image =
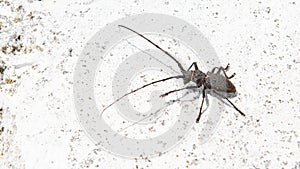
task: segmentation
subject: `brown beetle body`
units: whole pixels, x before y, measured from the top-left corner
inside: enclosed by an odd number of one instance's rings
[[[213,73],[209,74],[208,75],[205,79],[205,81],[204,86],[209,89],[214,89],[214,90],[222,92],[235,94],[236,93],[236,89],[232,82],[230,80],[223,76],[219,74],[211,74]]]

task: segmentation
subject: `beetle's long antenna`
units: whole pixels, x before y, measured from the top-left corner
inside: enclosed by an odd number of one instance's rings
[[[159,112],[161,109],[157,110],[156,112],[152,113],[145,117],[133,123],[122,129],[118,131],[119,133],[137,124],[147,119],[148,118],[149,118],[153,115]]]
[[[173,71],[177,73],[179,73],[179,72],[175,70],[170,66],[164,63],[163,62],[152,55],[144,50],[140,49],[140,48],[133,44],[128,40],[126,38],[127,43],[131,45],[139,50],[144,53],[153,58],[157,61],[163,65],[167,67]]]
[[[118,131],[119,133],[129,128],[130,127],[131,127],[147,119],[148,118],[152,117],[151,116],[156,114],[164,108],[164,107],[159,108],[161,109],[156,110],[156,111],[151,113],[147,116],[146,116],[139,120]],[[191,100],[187,100],[183,101],[180,99],[186,96],[186,94],[181,97],[176,99],[177,100],[172,100],[168,101],[166,105],[168,106],[169,105],[175,104],[174,103],[179,101],[184,102],[189,101]],[[117,134],[116,132],[115,136]]]
[[[165,97],[170,94],[175,92],[187,89],[195,89],[199,87],[197,86],[189,86],[182,88],[173,90],[168,92],[161,95],[159,96],[161,97]]]
[[[120,27],[122,27],[131,31],[135,33],[143,38],[149,42],[157,48],[163,52],[175,61],[179,67],[183,75],[185,75],[186,72],[180,62],[175,59],[175,57],[173,57],[170,53],[166,51],[156,44],[149,39],[144,36],[141,34],[137,32],[132,29],[122,25],[117,25]]]
[[[103,112],[114,104],[119,101],[126,96],[135,92],[148,86],[153,84],[165,81],[172,79],[176,79],[183,78],[185,77],[182,75],[177,75],[179,76],[174,76],[159,80],[155,81],[152,82],[147,84],[140,87],[125,94],[117,99],[109,105],[102,110],[104,111],[102,111],[100,116],[102,116]]]

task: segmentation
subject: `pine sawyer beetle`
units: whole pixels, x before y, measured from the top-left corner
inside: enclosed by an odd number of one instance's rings
[[[246,115],[234,105],[228,98],[236,96],[237,92],[235,87],[230,80],[232,78],[235,76],[235,73],[228,77],[226,73],[229,68],[229,64],[225,67],[214,67],[212,70],[205,73],[200,70],[199,69],[196,62],[193,62],[190,67],[186,71],[183,67],[180,62],[175,59],[175,57],[143,35],[139,33],[132,29],[122,25],[118,26],[128,30],[138,35],[150,43],[163,52],[173,60],[176,62],[182,74],[181,75],[173,76],[155,81],[144,85],[140,87],[125,94],[104,108],[100,115],[102,115],[104,111],[123,98],[133,93],[146,87],[157,83],[166,81],[172,79],[183,79],[185,85],[191,81],[197,85],[195,86],[190,86],[170,91],[161,95],[160,97],[164,97],[172,93],[183,90],[188,89],[197,89],[203,86],[202,95],[202,99],[200,108],[198,116],[195,123],[199,123],[202,113],[202,109],[203,105],[206,95],[206,91],[209,90],[214,94],[215,94],[221,98],[227,100],[233,107],[237,111],[243,116]],[[191,70],[193,66],[194,70]],[[222,76],[221,72],[224,74]]]

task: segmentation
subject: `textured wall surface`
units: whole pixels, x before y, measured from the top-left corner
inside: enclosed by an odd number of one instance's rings
[[[45,0],[38,1],[0,0],[0,147],[0,168],[121,168],[189,168],[300,168],[300,77],[300,1],[249,1],[245,0],[235,1],[231,0],[203,1],[196,0],[180,1],[120,0],[116,1],[102,0],[89,1]],[[231,106],[226,106],[226,110],[220,113],[221,119],[213,135],[207,142],[200,144],[201,123],[195,124],[192,129],[180,143],[169,151],[156,157],[131,159],[116,156],[96,146],[84,131],[76,115],[73,100],[73,81],[74,69],[78,58],[87,42],[99,29],[116,20],[124,17],[144,13],[157,13],[169,15],[182,19],[199,29],[215,49],[223,66],[231,65],[230,73],[236,72],[236,77],[232,80],[240,94],[231,100],[246,113],[246,117],[241,117]],[[186,60],[191,64],[194,60]]]

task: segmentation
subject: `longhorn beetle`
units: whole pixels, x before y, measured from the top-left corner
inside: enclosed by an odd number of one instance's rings
[[[222,98],[227,100],[235,109],[237,111],[243,116],[246,115],[234,105],[234,104],[227,98],[231,96],[235,96],[237,92],[235,87],[229,79],[233,78],[235,75],[235,73],[229,77],[227,76],[226,72],[229,68],[229,64],[225,67],[214,67],[212,70],[205,73],[200,70],[199,69],[196,62],[193,62],[190,67],[186,71],[183,67],[180,62],[175,59],[176,58],[146,37],[132,29],[122,25],[118,25],[118,26],[126,29],[138,35],[150,43],[163,52],[176,62],[181,71],[182,75],[179,75],[166,78],[160,80],[154,81],[148,84],[142,86],[125,94],[104,108],[100,115],[102,115],[104,111],[120,100],[128,95],[133,93],[150,85],[157,83],[166,81],[172,79],[183,79],[185,85],[186,84],[191,81],[197,85],[195,86],[190,86],[170,91],[161,95],[160,97],[164,97],[174,92],[175,92],[187,89],[194,89],[199,88],[203,86],[202,95],[202,99],[200,108],[198,116],[195,123],[199,123],[202,113],[202,109],[205,97],[206,97],[206,90],[211,90],[215,94]],[[194,66],[194,70],[190,69]],[[224,76],[220,74],[223,72]],[[218,71],[215,73],[216,69]]]

